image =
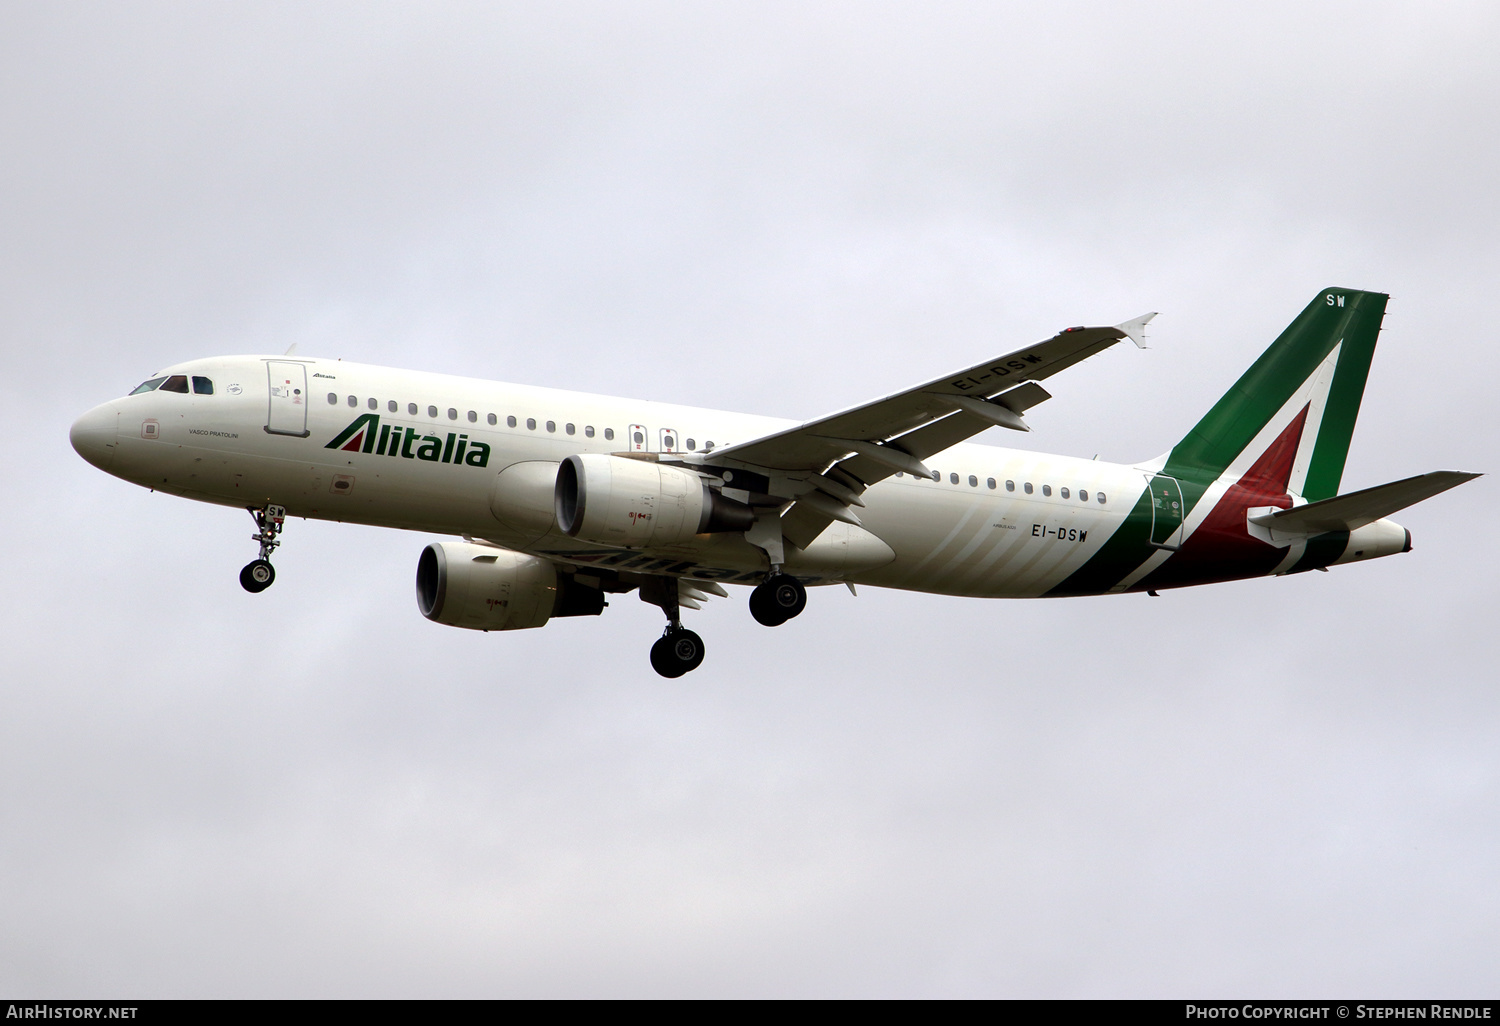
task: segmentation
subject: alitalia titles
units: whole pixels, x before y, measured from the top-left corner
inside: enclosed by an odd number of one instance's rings
[[[369,413],[358,417],[324,447],[331,449],[482,468],[487,466],[491,450],[490,444],[471,440],[466,433],[447,432],[445,437],[421,433],[415,428],[381,423],[379,414]]]

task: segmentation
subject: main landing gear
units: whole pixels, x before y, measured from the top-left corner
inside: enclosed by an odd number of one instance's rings
[[[675,578],[653,576],[645,579],[639,587],[642,600],[660,606],[667,617],[668,625],[662,636],[653,645],[650,651],[651,666],[664,678],[677,678],[697,668],[704,661],[705,649],[701,636],[681,625],[679,580]]]
[[[768,627],[778,626],[800,614],[806,607],[807,597],[805,588],[796,578],[779,571],[774,571],[752,591],[749,602],[750,611],[756,621]]]
[[[679,677],[695,669],[702,663],[705,653],[704,645],[699,635],[678,623],[669,625],[662,637],[655,642],[650,651],[650,663],[659,675],[668,678]]]
[[[252,540],[257,541],[260,547],[259,557],[244,567],[240,574],[240,582],[247,592],[258,593],[266,589],[275,581],[275,571],[269,560],[270,555],[280,543],[277,539],[283,528],[285,516],[285,508],[278,505],[269,505],[263,509],[249,509],[254,518],[258,529]]]
[[[639,586],[641,600],[660,606],[668,619],[668,627],[653,645],[650,652],[651,666],[663,677],[676,678],[694,670],[703,662],[705,651],[703,640],[696,633],[682,626],[679,607],[684,602],[693,608],[698,608],[697,602],[705,597],[702,593],[706,588],[719,595],[727,594],[718,585],[661,576],[645,576]],[[807,594],[802,582],[776,568],[751,592],[750,609],[755,619],[765,626],[778,626],[800,614],[806,608]]]

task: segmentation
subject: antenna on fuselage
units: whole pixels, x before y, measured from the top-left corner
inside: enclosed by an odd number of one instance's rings
[[[284,356],[290,357],[294,355],[298,347],[298,343],[294,343],[290,345],[284,354]]]

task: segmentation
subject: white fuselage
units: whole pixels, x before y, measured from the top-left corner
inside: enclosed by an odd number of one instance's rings
[[[290,515],[481,538],[563,563],[753,583],[768,569],[766,555],[739,535],[704,535],[664,552],[609,551],[562,535],[540,501],[529,517],[512,515],[502,494],[507,477],[544,479],[553,465],[574,454],[635,452],[703,455],[792,425],[781,419],[327,360],[266,357],[229,357],[188,362],[160,372],[209,378],[213,394],[154,391],[112,400],[83,417],[73,433],[80,452],[102,469],[140,485],[202,501],[251,508],[282,504]],[[897,475],[870,487],[858,515],[864,528],[834,522],[806,551],[788,550],[786,569],[810,583],[850,582],[959,595],[1042,596],[1094,554],[1137,503],[1149,477],[1139,468],[976,444],[960,444],[927,461],[940,481]],[[306,394],[273,399],[268,367],[297,364],[306,370]],[[357,418],[370,416],[371,443],[328,448]],[[268,432],[268,423],[285,430],[287,417],[305,416],[305,435]],[[390,454],[372,452],[376,416]],[[452,437],[463,442],[470,460],[460,463]]]

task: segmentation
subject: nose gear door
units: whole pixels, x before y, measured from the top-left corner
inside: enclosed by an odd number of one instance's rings
[[[1158,474],[1151,478],[1148,487],[1152,502],[1152,527],[1150,545],[1175,552],[1181,545],[1183,525],[1183,500],[1179,483],[1175,478]]]
[[[307,426],[307,382],[305,365],[300,363],[268,361],[269,406],[267,423],[265,429],[267,433],[304,437],[310,435]]]

